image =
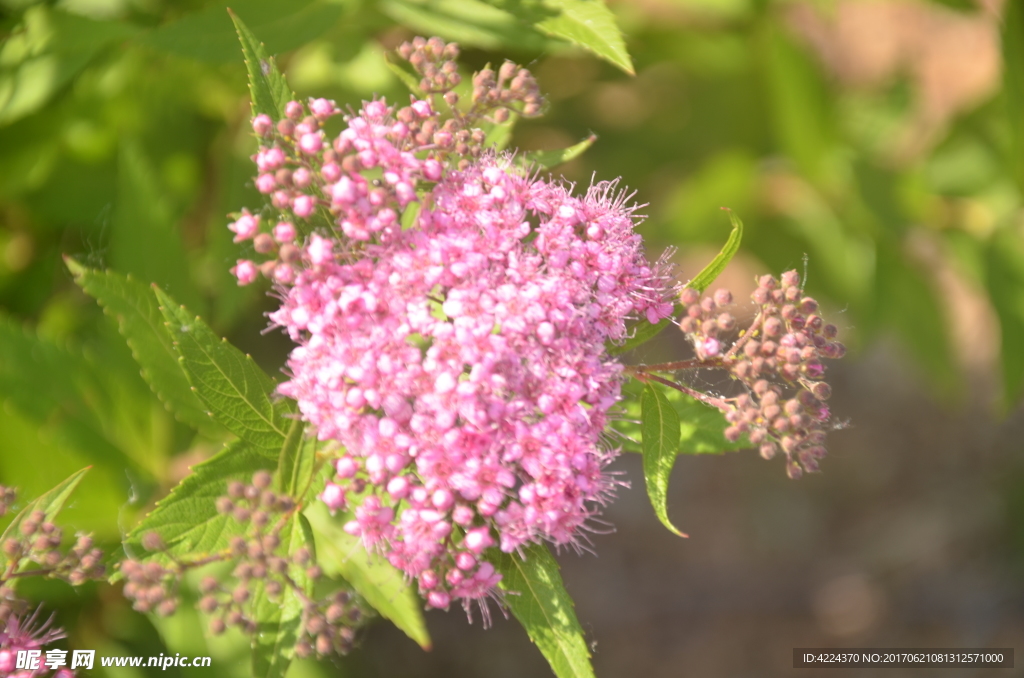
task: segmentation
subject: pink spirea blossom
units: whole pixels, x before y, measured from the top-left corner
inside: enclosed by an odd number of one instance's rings
[[[28,616],[10,615],[6,620],[0,634],[0,678],[31,678],[51,675],[55,678],[73,678],[74,673],[66,668],[58,669],[54,674],[45,664],[46,656],[45,647],[50,644],[65,637],[64,630],[53,626],[53,616],[40,623],[41,607]],[[17,668],[17,655],[19,651],[41,651],[41,656],[36,669]]]
[[[333,148],[356,152],[363,167],[381,166],[386,189],[375,188],[357,172],[347,173],[329,189],[342,237],[314,235],[305,244],[303,262],[272,318],[298,344],[287,361],[290,378],[278,391],[294,399],[321,439],[339,441],[347,451],[335,465],[339,473],[322,497],[333,508],[358,503],[346,529],[386,555],[392,564],[416,579],[430,607],[446,607],[452,599],[478,600],[492,593],[501,576],[480,555],[493,545],[508,553],[534,542],[579,543],[581,529],[615,488],[605,469],[618,452],[601,441],[610,410],[620,398],[622,366],[606,353],[606,343],[627,338],[627,319],[643,316],[654,323],[672,313],[671,288],[664,265],[647,263],[632,215],[612,184],[600,183],[578,198],[565,185],[528,176],[508,158],[487,156],[462,170],[448,169],[424,201],[416,225],[402,231],[392,206],[403,207],[416,196],[413,189],[424,173],[424,162],[399,146],[384,102],[371,102],[349,124]],[[365,487],[366,496],[345,500]],[[416,113],[432,115],[427,105]]]

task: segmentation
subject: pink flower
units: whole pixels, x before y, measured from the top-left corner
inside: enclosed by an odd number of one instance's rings
[[[492,594],[501,576],[477,557],[496,545],[508,553],[532,542],[577,543],[581,528],[610,496],[615,484],[604,469],[617,453],[601,442],[609,411],[619,399],[623,368],[604,352],[606,344],[627,338],[626,320],[649,314],[659,320],[670,313],[673,288],[664,266],[646,262],[631,212],[610,184],[599,184],[577,198],[565,186],[523,176],[505,159],[491,157],[440,178],[413,229],[384,231],[395,218],[388,201],[366,206],[361,176],[344,177],[333,188],[337,209],[348,210],[349,230],[388,234],[355,251],[341,238],[312,235],[304,248],[309,268],[299,271],[273,319],[299,343],[289,359],[290,380],[278,388],[298,401],[303,417],[316,427],[319,438],[336,440],[348,451],[336,464],[333,486],[349,492],[353,481],[369,483],[369,495],[345,529],[384,552],[390,562],[419,580],[432,607],[446,607],[452,598],[475,601]],[[340,502],[333,489],[324,501]]]
[[[289,222],[280,222],[273,228],[273,236],[276,241],[281,244],[290,243],[295,240],[296,234],[295,226]]]
[[[255,281],[257,276],[258,270],[255,264],[249,260],[237,260],[236,266],[231,268],[231,272],[238,280],[238,285],[243,286],[248,285]]]
[[[259,225],[259,216],[250,214],[247,210],[243,210],[242,216],[228,226],[229,230],[236,232],[236,237],[232,240],[237,243],[253,238],[258,231]]]
[[[39,624],[39,617],[42,609],[41,607],[26,618],[13,614],[8,617],[4,627],[0,634],[0,676],[16,676],[23,678],[46,675],[49,671],[45,665],[45,646],[65,637],[64,630],[52,626],[54,616]],[[17,655],[19,651],[42,651],[40,660],[36,669],[17,671]]]

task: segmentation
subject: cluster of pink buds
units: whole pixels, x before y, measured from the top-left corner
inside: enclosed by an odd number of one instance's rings
[[[379,100],[366,103],[358,113],[345,115],[346,129],[330,140],[323,129],[326,121],[342,112],[332,100],[289,101],[284,118],[276,122],[265,114],[257,115],[251,124],[260,146],[253,159],[259,171],[254,183],[259,191],[269,197],[273,212],[256,215],[244,209],[230,225],[235,242],[252,241],[254,251],[265,259],[261,264],[249,259],[239,260],[231,270],[242,286],[254,282],[260,274],[278,284],[291,285],[303,263],[320,263],[370,241],[388,243],[401,231],[403,214],[423,188],[438,182],[449,165],[464,167],[481,155],[487,136],[479,123],[497,124],[507,119],[511,110],[525,116],[538,115],[543,102],[531,73],[507,61],[496,74],[487,68],[474,76],[473,104],[462,108],[453,89],[460,79],[454,61],[459,47],[454,43],[418,38],[398,50],[423,77],[425,99],[412,98],[409,105],[396,109]],[[327,225],[345,239],[312,241],[309,237]],[[298,246],[305,240],[307,245],[317,242],[305,262]]]
[[[342,654],[351,649],[357,629],[365,617],[362,607],[349,590],[341,589],[322,599],[309,596],[299,582],[305,579],[317,582],[324,575],[307,548],[301,548],[293,553],[285,553],[282,544],[282,531],[298,508],[294,497],[271,490],[272,477],[267,471],[258,471],[250,482],[230,481],[225,495],[217,498],[215,504],[219,513],[230,516],[246,529],[246,536],[233,536],[226,550],[191,562],[174,558],[165,563],[151,558],[145,561],[130,558],[120,564],[125,580],[124,595],[132,600],[135,610],[167,616],[178,610],[180,581],[185,572],[217,562],[234,562],[231,579],[205,577],[200,584],[201,597],[197,608],[211,617],[210,630],[216,636],[231,627],[247,633],[257,633],[258,627],[253,610],[253,593],[258,584],[270,601],[280,601],[288,590],[302,602],[303,612],[296,649],[300,656]],[[167,546],[157,533],[150,532],[142,536],[142,547],[156,556]]]
[[[702,398],[723,411],[730,425],[725,430],[725,437],[733,443],[745,435],[767,460],[781,449],[787,458],[787,473],[794,479],[805,471],[814,472],[825,453],[823,445],[831,417],[827,402],[832,388],[823,380],[825,372],[824,359],[837,359],[844,355],[845,347],[836,340],[837,328],[822,321],[816,300],[803,294],[797,271],[788,271],[778,280],[771,276],[763,276],[752,296],[758,312],[750,325],[730,346],[726,338],[734,335],[737,319],[725,309],[732,303],[732,295],[725,289],[704,298],[693,288],[684,289],[680,296],[686,312],[678,325],[693,344],[697,359],[692,366],[724,368],[745,387],[745,392],[733,398]]]

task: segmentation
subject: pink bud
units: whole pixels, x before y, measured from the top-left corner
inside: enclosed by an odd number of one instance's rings
[[[329,482],[321,494],[319,498],[325,503],[332,513],[345,507],[345,494],[343,489],[339,486]]]
[[[330,162],[323,165],[321,169],[321,175],[326,182],[331,183],[338,181],[341,177],[342,172],[340,166],[336,163]]]
[[[303,195],[294,199],[292,206],[293,212],[298,216],[302,218],[307,218],[312,215],[315,209],[315,199],[311,196]]]
[[[489,532],[489,528],[485,526],[468,530],[464,538],[464,544],[468,550],[476,554],[480,554],[483,550],[495,544]]]
[[[411,104],[411,107],[416,114],[421,117],[430,117],[433,113],[430,103],[425,100],[417,100]]]
[[[311,262],[315,265],[321,265],[333,260],[332,247],[333,249],[333,242],[315,234],[311,236],[310,242],[306,248],[307,254]]]
[[[286,104],[285,113],[288,118],[294,121],[296,121],[302,118],[304,111],[302,104],[297,101],[290,101]]]
[[[277,186],[276,180],[273,174],[268,173],[264,173],[257,176],[256,185],[258,191],[263,194],[268,194],[273,192]]]
[[[428,158],[423,164],[423,173],[426,178],[431,181],[439,181],[442,175],[442,166],[440,162],[432,158]]]
[[[250,239],[257,233],[259,225],[259,217],[251,214],[243,210],[243,214],[239,219],[228,226],[229,230],[236,232],[236,237],[232,240],[237,243]]]
[[[246,260],[238,260],[235,267],[231,268],[230,271],[238,280],[238,285],[243,286],[248,285],[255,281],[257,276],[257,267],[252,261]]]
[[[312,132],[302,135],[299,142],[300,149],[305,153],[311,155],[317,153],[321,150],[323,143],[322,137],[319,133]]]
[[[338,112],[334,102],[323,98],[318,98],[310,101],[309,107],[312,114],[317,118],[322,120],[331,116]]]
[[[255,117],[252,122],[253,131],[260,136],[267,136],[273,128],[273,122],[269,116],[265,114],[260,114]]]
[[[296,236],[296,231],[294,225],[289,222],[280,222],[273,228],[273,236],[276,241],[283,244],[293,242]]]
[[[429,607],[441,609],[447,608],[450,602],[450,598],[449,594],[442,591],[431,591],[427,596],[427,602]]]

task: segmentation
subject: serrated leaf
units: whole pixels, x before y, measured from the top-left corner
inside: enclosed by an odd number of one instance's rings
[[[198,429],[209,429],[215,426],[204,405],[193,392],[178,361],[178,354],[173,345],[155,297],[150,287],[124,275],[111,271],[99,271],[83,267],[72,259],[66,257],[65,262],[84,291],[97,300],[107,314],[116,320],[120,333],[127,341],[133,356],[140,366],[144,379],[172,413],[183,422]]]
[[[721,273],[739,250],[743,234],[743,223],[731,210],[727,210],[732,227],[729,238],[717,256],[696,276],[685,286],[703,293]]]
[[[685,536],[670,521],[667,514],[667,491],[669,479],[679,447],[681,432],[679,416],[670,402],[654,384],[646,384],[641,396],[641,426],[643,461],[646,488],[653,508],[660,521],[672,532],[680,536]]]
[[[248,73],[253,115],[265,114],[275,121],[285,118],[285,105],[295,97],[277,67],[273,58],[268,55],[263,43],[259,42],[236,14],[228,9],[240,41]]]
[[[125,541],[125,549],[132,557],[144,557],[146,553],[141,545],[142,537],[149,532],[156,532],[168,547],[165,551],[149,556],[165,563],[174,558],[194,558],[220,551],[228,547],[230,537],[243,532],[242,527],[230,516],[220,514],[216,507],[216,498],[226,495],[228,482],[232,480],[250,481],[254,472],[260,470],[273,470],[277,465],[277,455],[242,440],[229,443],[221,452],[192,468],[190,473],[131,531]]]
[[[163,290],[153,288],[187,378],[201,401],[206,404],[215,419],[240,438],[268,450],[279,451],[285,440],[290,425],[285,418],[291,411],[291,400],[282,400],[275,404],[270,398],[275,386],[273,380],[257,366],[250,356],[244,354],[225,340],[219,338],[200,318],[193,316],[184,306],[178,306]]]
[[[725,268],[739,249],[743,234],[743,223],[731,210],[727,210],[733,228],[726,242],[716,257],[685,286],[704,292]],[[673,319],[679,317],[683,310],[681,305],[677,303],[674,307],[671,315],[655,324],[643,319],[637,320],[630,329],[632,337],[619,345],[610,345],[607,350],[610,355],[618,355],[634,349],[652,339],[673,323]]]
[[[252,669],[254,678],[284,678],[293,659],[303,608],[302,598],[287,585],[278,599],[272,599],[265,593],[265,580],[258,580],[255,585],[253,593],[253,617],[257,624],[257,630],[252,639]],[[313,548],[313,535],[309,525],[301,513],[296,513],[280,531],[281,546],[278,552],[292,554],[303,546]],[[293,568],[290,576],[308,597],[312,592],[313,583],[301,568]]]
[[[585,152],[598,138],[592,134],[582,141],[565,149],[546,151],[533,151],[523,154],[527,166],[545,169],[550,169],[570,161]]]
[[[325,505],[319,501],[312,504],[304,511],[317,537],[318,563],[326,573],[342,577],[379,613],[393,623],[424,649],[430,649],[431,641],[422,615],[420,601],[402,573],[380,556],[365,550],[360,539],[345,532],[342,528],[344,517],[331,517]]]
[[[318,440],[314,437],[305,435],[305,423],[295,419],[292,424],[282,448],[279,460],[276,479],[276,489],[298,500],[302,500],[312,483],[316,466],[316,453]]]
[[[635,72],[621,32],[616,23],[615,17],[602,0],[489,0],[495,5],[532,24],[542,33],[569,41],[589,51],[631,75]]]
[[[21,540],[20,527],[36,510],[44,512],[44,522],[52,522],[60,511],[85,474],[92,467],[87,467],[76,472],[53,488],[28,503],[14,518],[0,537],[0,544],[5,543],[10,536]],[[9,558],[0,550],[0,572],[4,572],[9,562]]]
[[[503,577],[499,587],[506,592],[505,603],[544,656],[558,678],[593,678],[594,674],[585,638],[574,611],[574,604],[562,582],[557,562],[545,546],[534,544],[524,550],[523,559],[516,554],[498,554],[491,561]]]

